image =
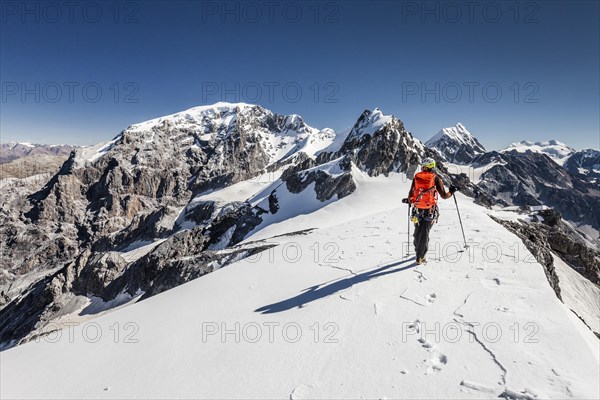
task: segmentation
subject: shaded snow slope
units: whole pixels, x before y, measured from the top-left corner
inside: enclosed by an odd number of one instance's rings
[[[558,257],[554,256],[554,263],[559,281],[559,285],[561,289],[561,295],[565,304],[569,307],[581,318],[585,321],[594,332],[600,332],[600,288],[594,284],[577,272]]]
[[[357,176],[357,192],[302,216],[278,222],[246,240],[263,239],[278,246],[153,297],[95,319],[93,324],[74,327],[70,341],[68,331],[2,352],[0,373],[2,398],[450,398],[472,399],[505,397],[520,398],[599,398],[598,339],[557,299],[540,266],[517,238],[487,216],[491,212],[473,204],[471,199],[458,195],[468,241],[479,242],[461,254],[460,233],[453,201],[442,201],[440,222],[432,229],[429,264],[417,267],[412,257],[406,258],[407,211],[400,201],[410,186],[403,175],[391,174],[388,178]],[[280,236],[274,234],[297,231],[305,227],[320,228],[303,234]]]

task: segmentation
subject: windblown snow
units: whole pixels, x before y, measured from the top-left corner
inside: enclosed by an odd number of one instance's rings
[[[372,178],[354,170],[357,189],[352,195],[319,206],[314,199],[288,194],[279,198],[279,206],[296,217],[270,221],[245,241],[261,240],[276,246],[176,288],[70,328],[3,352],[0,360],[1,398],[360,398],[450,398],[473,399],[504,397],[514,399],[555,398],[599,399],[599,341],[565,304],[559,301],[547,281],[543,269],[515,236],[487,216],[494,211],[475,205],[470,197],[457,196],[470,248],[464,251],[454,201],[441,201],[441,218],[432,231],[428,264],[416,266],[413,253],[407,257],[407,209],[399,201],[407,194],[410,182],[403,173]],[[243,185],[220,196],[256,197],[266,185]],[[573,299],[580,284],[578,274],[570,274],[562,285],[571,285]]]

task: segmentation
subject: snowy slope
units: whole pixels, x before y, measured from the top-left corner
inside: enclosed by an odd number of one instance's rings
[[[576,151],[563,143],[555,140],[548,141],[537,142],[523,141],[517,143],[513,143],[500,152],[508,152],[514,150],[521,153],[529,151],[540,153],[548,155],[548,156],[560,165],[563,165],[566,160]]]
[[[600,289],[591,282],[583,277],[558,257],[553,256],[555,268],[560,281],[561,295],[565,304],[569,307],[587,323],[594,332],[600,332]]]
[[[489,211],[473,204],[471,199],[458,195],[468,240],[477,242],[469,253],[460,251],[460,235],[453,201],[441,201],[441,219],[432,232],[430,262],[425,266],[416,266],[411,258],[406,258],[407,211],[399,202],[410,186],[404,175],[370,178],[354,170],[357,187],[355,194],[262,228],[246,242],[263,239],[278,246],[146,300],[104,315],[72,330],[71,340],[67,331],[5,351],[0,360],[1,398],[479,398],[599,398],[599,340],[553,293],[540,266],[524,248],[520,240],[488,217]],[[280,198],[281,209],[295,207],[297,198]],[[320,228],[303,234],[274,236],[308,228]]]

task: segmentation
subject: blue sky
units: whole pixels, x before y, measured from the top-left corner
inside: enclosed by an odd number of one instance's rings
[[[378,107],[402,120],[408,130],[424,141],[444,127],[461,121],[489,149],[499,149],[515,141],[557,139],[577,148],[600,148],[600,10],[598,1],[491,2],[395,1],[244,1],[30,2],[1,1],[0,106],[1,141],[13,140],[52,143],[90,144],[112,138],[130,124],[196,106],[224,100],[257,103],[276,112],[301,114],[311,126],[341,130],[352,125],[364,109]]]

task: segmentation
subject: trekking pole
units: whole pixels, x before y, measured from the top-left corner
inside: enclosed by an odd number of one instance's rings
[[[468,248],[468,246],[466,242],[466,239],[462,222],[455,194],[453,192],[452,196],[453,196],[456,207],[457,213],[459,218],[459,222],[460,224],[464,242],[465,242],[464,248]]]
[[[408,257],[410,253],[410,224],[411,204],[408,198],[404,198],[403,200],[402,198],[402,202],[407,204],[408,206],[407,225],[407,252],[406,257]]]
[[[407,224],[407,252],[406,256],[408,257],[410,253],[410,226],[411,220],[410,222],[411,205],[412,204],[408,203],[408,207]]]

